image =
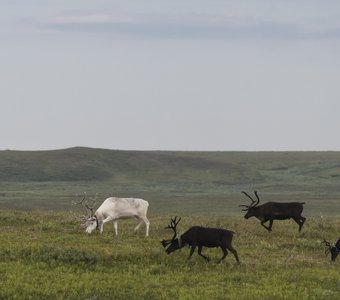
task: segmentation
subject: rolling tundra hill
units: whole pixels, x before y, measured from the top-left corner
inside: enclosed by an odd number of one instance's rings
[[[99,194],[101,198],[111,195],[145,197],[155,202],[156,210],[175,209],[180,203],[187,210],[204,211],[208,208],[218,213],[225,205],[225,201],[248,201],[241,198],[240,191],[257,189],[263,197],[263,201],[276,199],[282,201],[286,199],[291,200],[324,201],[324,205],[328,205],[327,212],[340,197],[340,152],[191,152],[169,151],[125,151],[76,147],[68,149],[45,151],[16,151],[8,150],[0,151],[0,208],[61,208],[75,195],[86,192],[90,195]]]
[[[76,147],[70,149],[46,151],[0,151],[0,180],[5,181],[21,181],[25,182],[40,181],[99,181],[115,179],[119,180],[127,179],[143,181],[148,179],[170,181],[194,177],[198,180],[220,180],[229,183],[234,183],[247,180],[256,181],[262,180],[259,172],[242,163],[242,155],[226,155],[226,153],[182,152],[138,151],[122,151]]]

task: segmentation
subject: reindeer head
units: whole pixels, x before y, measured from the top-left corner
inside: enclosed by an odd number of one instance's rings
[[[257,191],[254,191],[255,197],[256,195],[257,200],[253,200],[253,198],[245,192],[243,191],[242,193],[246,195],[252,202],[250,205],[239,205],[240,207],[244,207],[246,208],[242,210],[247,212],[244,217],[246,219],[247,219],[253,216],[256,216],[256,208],[260,201],[259,197],[258,196]]]
[[[96,216],[95,216],[88,218],[84,223],[79,226],[84,229],[86,229],[85,230],[87,234],[91,234],[95,229],[98,229],[98,221]]]
[[[171,221],[170,225],[167,226],[166,229],[172,229],[174,232],[172,239],[168,240],[162,240],[161,243],[165,249],[168,245],[170,246],[166,249],[166,253],[169,254],[183,247],[182,246],[182,245],[180,237],[178,238],[176,238],[177,234],[176,228],[181,219],[180,217],[177,221],[177,215],[173,220],[171,217]]]
[[[93,230],[98,229],[98,221],[96,216],[94,212],[94,208],[96,204],[96,200],[94,199],[90,200],[91,202],[90,204],[89,201],[85,200],[86,196],[84,196],[82,200],[77,202],[74,202],[74,204],[81,205],[86,210],[87,214],[87,216],[84,215],[78,218],[79,220],[86,221],[79,226],[84,229],[89,234],[91,234]]]
[[[329,242],[324,239],[322,243],[324,244],[325,248],[325,253],[327,256],[330,252],[331,254],[331,260],[334,262],[340,252],[340,239],[338,239],[338,240],[334,246],[332,246]]]

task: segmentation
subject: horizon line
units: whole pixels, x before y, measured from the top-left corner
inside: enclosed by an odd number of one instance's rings
[[[112,151],[141,152],[340,152],[340,150],[328,149],[320,150],[322,149],[282,149],[278,150],[270,149],[271,150],[265,149],[253,149],[249,150],[231,149],[224,149],[208,150],[200,149],[190,150],[168,149],[131,149],[113,148],[109,148],[90,146],[71,146],[69,147],[64,147],[60,148],[58,147],[54,148],[38,149],[12,149],[10,148],[0,149],[1,152],[9,151],[18,152],[34,152],[55,151],[59,151],[75,149],[79,148],[81,149],[104,150]]]

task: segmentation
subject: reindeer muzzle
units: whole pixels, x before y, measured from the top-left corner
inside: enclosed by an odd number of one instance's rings
[[[79,226],[83,229],[85,229],[87,227],[87,223],[84,223]]]
[[[161,242],[161,243],[164,248],[168,246],[171,242],[171,240],[164,240],[164,238]]]

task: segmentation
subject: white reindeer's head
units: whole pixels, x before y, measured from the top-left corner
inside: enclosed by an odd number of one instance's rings
[[[92,200],[92,202],[90,205],[88,201],[85,201],[85,197],[86,199],[85,195],[82,200],[74,203],[75,204],[81,205],[84,209],[85,208],[88,214],[87,218],[86,216],[83,216],[78,219],[80,219],[86,221],[79,226],[84,229],[85,229],[86,233],[91,234],[93,230],[98,229],[98,220],[94,212],[94,208],[96,204],[96,200]]]
[[[98,228],[98,221],[96,217],[97,216],[93,216],[89,218],[84,222],[84,223],[79,226],[84,229],[86,229],[85,230],[87,234],[91,234],[93,231],[94,230]]]

